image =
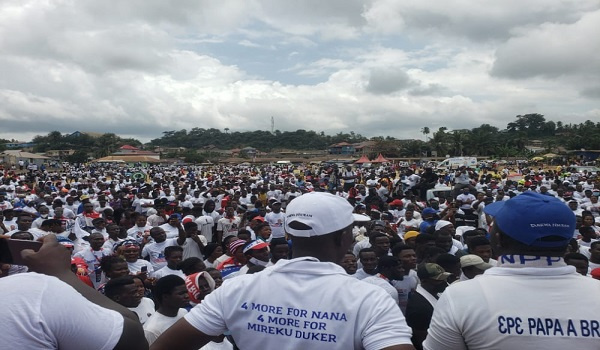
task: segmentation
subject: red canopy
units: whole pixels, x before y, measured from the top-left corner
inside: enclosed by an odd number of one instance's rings
[[[366,155],[362,155],[364,156],[361,156],[358,160],[353,163],[357,164],[359,164],[370,163],[371,162]]]
[[[371,162],[374,163],[383,163],[390,162],[390,161],[384,158],[381,153],[380,153],[376,159]]]

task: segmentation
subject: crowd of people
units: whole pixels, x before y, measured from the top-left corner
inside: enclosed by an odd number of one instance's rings
[[[157,349],[202,345],[203,349],[261,348],[261,335],[280,342],[281,348],[298,348],[299,344],[342,345],[353,347],[413,346],[417,349],[464,348],[464,340],[471,349],[484,347],[511,333],[521,335],[525,345],[541,337],[600,338],[598,319],[578,319],[575,326],[558,317],[540,318],[498,313],[492,315],[499,336],[494,341],[489,336],[446,331],[454,321],[468,323],[465,310],[485,304],[486,292],[498,287],[498,268],[516,266],[520,255],[522,268],[540,268],[543,258],[570,273],[573,266],[582,279],[570,275],[569,288],[600,288],[600,229],[600,178],[597,174],[566,172],[567,166],[551,169],[464,167],[439,172],[430,167],[383,165],[376,168],[328,165],[94,167],[69,165],[58,171],[5,171],[0,178],[0,233],[7,239],[55,241],[70,254],[72,277],[111,300],[111,307],[131,322],[130,310],[143,329],[145,341]],[[26,282],[29,266],[1,263],[1,276],[5,286]],[[351,335],[337,330],[337,322],[348,322],[348,318],[376,319],[365,334]],[[356,304],[361,289],[370,292],[380,305]],[[284,295],[269,294],[281,283],[293,284]],[[330,298],[318,288],[339,288],[341,294]],[[385,322],[402,322],[395,333],[386,331]],[[336,264],[312,266],[306,256]],[[238,312],[256,312],[252,321],[234,315]],[[185,343],[182,335],[193,335],[204,341]],[[260,295],[268,295],[267,303],[250,302]],[[332,234],[347,228],[350,239]],[[290,298],[302,303],[285,308]],[[399,310],[397,314],[382,309],[381,305]],[[294,283],[282,274],[295,274]],[[306,293],[312,293],[313,300],[305,301]],[[106,343],[114,347],[123,339]],[[41,258],[31,258],[36,267]]]

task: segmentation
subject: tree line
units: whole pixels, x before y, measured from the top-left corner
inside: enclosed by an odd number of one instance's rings
[[[536,114],[519,115],[503,129],[487,124],[470,129],[449,130],[445,126],[432,131],[429,127],[422,127],[423,139],[402,140],[389,136],[379,136],[368,139],[360,134],[353,132],[331,135],[310,130],[282,131],[276,129],[273,133],[262,130],[230,132],[229,127],[222,130],[214,128],[198,128],[164,131],[161,137],[153,139],[145,145],[135,139],[124,139],[110,132],[99,137],[93,137],[86,134],[74,135],[63,135],[58,131],[53,131],[45,136],[36,136],[33,140],[36,152],[43,152],[53,149],[74,149],[78,151],[69,160],[79,160],[89,155],[98,158],[112,154],[122,145],[127,144],[152,149],[157,146],[168,147],[184,147],[188,149],[182,156],[189,160],[197,161],[217,156],[209,152],[211,148],[226,149],[252,147],[265,152],[284,149],[297,150],[323,150],[334,144],[342,142],[355,143],[370,140],[375,142],[373,157],[379,152],[388,157],[458,156],[465,155],[473,155],[485,157],[507,157],[528,156],[529,152],[525,146],[538,139],[547,152],[556,152],[558,147],[569,149],[600,149],[600,122],[595,123],[589,120],[580,124],[546,121],[544,115]],[[192,156],[199,153],[206,156]]]
[[[74,154],[67,156],[64,160],[74,163],[83,163],[88,161],[89,157],[100,158],[107,156],[117,151],[120,146],[127,144],[138,147],[142,146],[141,141],[131,138],[122,138],[113,133],[105,133],[97,137],[94,137],[85,133],[71,134],[62,134],[58,131],[53,131],[45,136],[38,135],[31,140],[35,144],[33,152],[42,153],[51,150],[64,150],[71,149],[76,150]]]

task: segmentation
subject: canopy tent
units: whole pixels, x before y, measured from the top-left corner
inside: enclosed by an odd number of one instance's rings
[[[373,159],[372,163],[385,163],[390,162],[390,161],[383,157],[381,153],[380,152],[378,156],[374,161]]]
[[[371,162],[366,155],[362,155],[364,156],[361,156],[358,160],[353,163],[355,164],[360,164],[369,163]]]

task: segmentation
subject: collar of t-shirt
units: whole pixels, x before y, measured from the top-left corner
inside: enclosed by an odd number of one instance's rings
[[[329,262],[320,262],[317,258],[311,257],[302,257],[289,260],[280,259],[273,267],[268,269],[268,273],[280,273],[278,272],[286,273],[290,272],[317,275],[328,275],[339,274],[348,276],[344,269],[339,265]]]
[[[385,276],[379,273],[378,272],[375,276],[380,278],[387,282],[391,285],[393,285],[392,281]]]

